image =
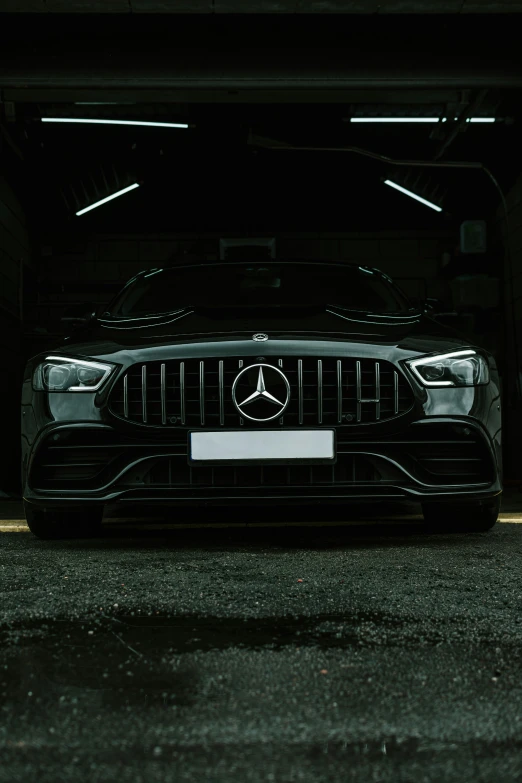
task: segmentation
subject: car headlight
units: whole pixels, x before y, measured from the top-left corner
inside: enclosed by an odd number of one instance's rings
[[[98,391],[115,368],[116,365],[105,363],[76,359],[71,359],[64,357],[48,356],[45,361],[38,365],[33,374],[33,389],[51,392],[89,392]]]
[[[406,362],[414,374],[424,386],[433,387],[447,387],[452,386],[457,387],[483,385],[489,383],[489,367],[486,359],[475,351],[471,349],[411,360]]]

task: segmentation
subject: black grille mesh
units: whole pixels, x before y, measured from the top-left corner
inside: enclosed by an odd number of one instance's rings
[[[478,430],[461,423],[447,424],[429,422],[407,426],[400,434],[374,439],[374,430],[370,427],[363,436],[357,436],[346,428],[339,432],[337,440],[337,462],[333,465],[263,465],[212,466],[189,465],[187,458],[187,431],[181,428],[167,430],[162,438],[151,432],[124,435],[109,428],[67,428],[51,433],[37,451],[31,467],[29,479],[31,487],[43,490],[92,490],[112,484],[133,488],[176,487],[198,488],[209,487],[237,489],[241,487],[289,487],[346,486],[369,482],[385,483],[393,481],[401,485],[414,485],[419,481],[426,486],[448,485],[455,486],[492,482],[495,476],[494,464],[484,436]]]

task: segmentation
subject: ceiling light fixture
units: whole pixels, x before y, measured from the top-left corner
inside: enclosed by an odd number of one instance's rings
[[[189,125],[185,123],[173,123],[159,122],[137,121],[125,120],[103,119],[58,118],[46,117],[40,120],[45,123],[69,123],[92,124],[117,125],[137,126],[158,127],[163,127],[183,129],[187,129]]]
[[[351,123],[439,123],[439,117],[353,117],[349,119]]]
[[[385,180],[383,183],[403,193],[436,211],[441,213],[442,209],[440,207],[434,204],[399,185],[395,183],[390,180]]]
[[[354,117],[350,118],[350,123],[431,123],[446,122],[448,118],[430,117]],[[466,122],[477,123],[493,123],[496,121],[494,117],[472,117],[466,119]],[[455,118],[456,122],[459,118]]]
[[[139,183],[135,183],[123,189],[118,191],[111,195],[75,213],[79,216],[107,202],[135,189],[139,187]]]

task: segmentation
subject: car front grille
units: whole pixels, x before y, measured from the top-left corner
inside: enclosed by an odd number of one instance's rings
[[[110,410],[115,416],[137,424],[154,427],[217,427],[260,426],[239,414],[232,399],[232,386],[239,372],[246,367],[260,363],[253,359],[227,358],[143,363],[132,366],[116,383],[110,398]],[[270,426],[311,426],[368,423],[388,420],[409,411],[413,404],[413,393],[404,375],[388,362],[364,358],[288,358],[263,360],[283,372],[290,384],[290,401],[283,415]]]

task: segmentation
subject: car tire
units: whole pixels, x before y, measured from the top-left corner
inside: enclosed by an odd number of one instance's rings
[[[103,513],[103,508],[92,509],[85,511],[72,509],[68,511],[59,511],[54,509],[36,508],[31,504],[24,502],[24,510],[29,529],[37,538],[44,539],[90,538],[101,533]]]
[[[424,519],[430,529],[443,532],[485,532],[489,530],[495,525],[500,511],[501,499],[500,495],[490,500],[463,504],[456,504],[450,507],[446,504],[440,503],[426,503],[422,504]]]

